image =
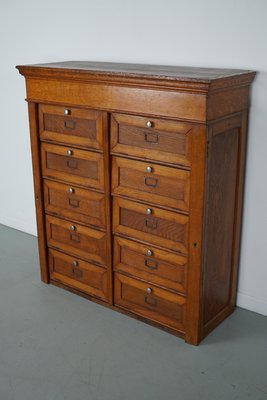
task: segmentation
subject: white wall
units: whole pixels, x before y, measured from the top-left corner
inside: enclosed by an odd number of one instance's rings
[[[30,150],[26,104],[23,100],[25,96],[24,80],[15,69],[16,64],[47,62],[66,60],[93,60],[178,65],[230,67],[259,70],[253,86],[249,131],[249,142],[241,263],[240,272],[238,302],[240,306],[267,315],[267,271],[264,252],[267,248],[266,220],[267,190],[266,180],[267,158],[267,2],[263,0],[133,0],[78,0],[74,1],[62,0],[0,0],[0,25],[1,51],[0,70],[1,74],[0,99],[0,127],[1,143],[0,166],[0,222],[29,233],[36,234]]]

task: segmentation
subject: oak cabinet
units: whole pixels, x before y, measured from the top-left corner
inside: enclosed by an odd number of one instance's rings
[[[252,71],[88,62],[64,62],[47,64],[18,66],[19,72],[25,76],[29,114],[40,262],[42,280],[67,289],[75,293],[164,329],[185,339],[188,343],[197,344],[234,310],[239,259],[240,234],[250,86],[256,73]]]

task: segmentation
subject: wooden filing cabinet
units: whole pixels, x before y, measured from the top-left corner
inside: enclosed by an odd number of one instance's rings
[[[188,343],[197,344],[235,309],[240,240],[240,234],[250,85],[256,73],[251,71],[87,62],[63,62],[49,64],[18,66],[19,72],[25,76],[29,114],[41,274],[42,280],[65,288],[109,307],[147,322],[184,338]]]

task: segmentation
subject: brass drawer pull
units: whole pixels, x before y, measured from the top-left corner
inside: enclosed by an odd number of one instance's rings
[[[158,178],[146,177],[144,177],[144,184],[149,187],[154,188],[158,186]]]
[[[70,240],[76,242],[76,243],[80,243],[80,237],[79,235],[74,233],[70,233]]]
[[[144,132],[144,139],[147,143],[154,144],[158,144],[160,136],[159,134],[151,132]]]
[[[152,229],[157,229],[157,227],[158,221],[155,219],[145,219],[145,224],[147,228]]]
[[[146,290],[150,289],[151,291],[151,292],[147,292],[144,296],[144,301],[149,305],[153,306],[157,306],[157,301],[156,297],[155,297],[152,295],[151,294],[152,290],[149,288]]]
[[[75,130],[76,126],[76,121],[72,120],[65,120],[64,123],[64,127],[67,129],[71,130]]]
[[[72,207],[79,208],[80,202],[80,200],[69,198],[68,201],[70,206]]]
[[[83,275],[83,271],[80,271],[82,270],[76,268],[72,268],[71,272],[72,272],[73,275],[77,278],[81,278]]]
[[[72,267],[71,271],[73,275],[75,275],[76,278],[81,278],[83,275],[83,271],[78,268],[79,266],[79,264],[77,260],[74,260],[72,263]]]
[[[159,265],[157,261],[155,260],[145,258],[144,261],[145,266],[151,270],[155,270],[158,269],[158,265]]]
[[[67,160],[67,164],[68,168],[73,169],[77,169],[78,165],[78,164],[77,160],[73,159],[75,160]]]

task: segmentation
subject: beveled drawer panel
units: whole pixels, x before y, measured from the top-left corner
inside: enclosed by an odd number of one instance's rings
[[[165,162],[187,166],[191,166],[191,132],[193,125],[189,123],[153,118],[114,113],[111,118],[111,152],[118,153]]]
[[[105,216],[105,198],[104,194],[79,188],[72,185],[68,185],[48,180],[44,180],[44,195],[45,211],[52,214],[60,216],[86,224],[92,225],[100,228],[105,229],[106,225]]]
[[[79,259],[57,251],[53,249],[49,249],[49,264],[50,278],[57,281],[79,290],[90,295],[95,296],[103,300],[107,301],[107,269],[92,264]]]
[[[166,247],[178,252],[187,253],[188,227],[189,218],[187,216],[179,214],[175,212],[167,211],[155,207],[151,207],[148,205],[136,203],[132,201],[114,197],[113,200],[113,232],[126,235],[148,243],[154,244],[162,247]]]
[[[72,255],[86,259],[90,261],[94,261],[103,265],[106,266],[107,262],[107,242],[106,233],[80,225],[47,215],[46,218],[46,233],[48,246],[55,247]]]
[[[102,154],[75,149],[67,147],[43,143],[41,144],[42,162],[42,172],[45,177],[60,179],[69,183],[78,184],[103,190],[104,188],[104,175],[103,158]]]
[[[94,148],[99,149],[103,149],[103,132],[106,126],[107,114],[103,112],[76,108],[51,105],[45,105],[41,104],[39,107],[39,120],[40,138],[46,140]]]
[[[159,288],[147,283],[131,278],[121,274],[115,273],[114,284],[114,299],[115,305],[122,307],[131,311],[132,312],[145,317],[149,319],[177,329],[183,331],[184,331],[185,310],[186,299],[183,297],[163,289]]]
[[[170,252],[158,249],[152,246],[146,246],[137,242],[119,237],[114,237],[114,270],[120,272],[126,273],[160,286],[162,286],[182,293],[186,293],[187,263],[187,258]]]
[[[190,172],[175,168],[149,163],[118,157],[113,157],[112,164],[112,190],[113,194],[123,195],[134,198],[165,206],[179,209],[185,211],[189,210],[190,175]]]

